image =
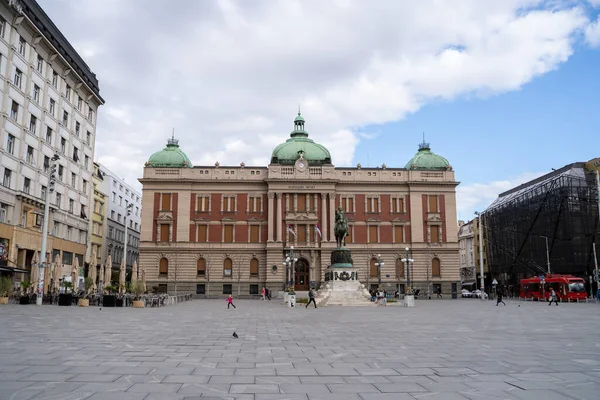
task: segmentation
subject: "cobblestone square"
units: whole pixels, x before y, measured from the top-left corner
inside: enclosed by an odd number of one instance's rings
[[[600,395],[600,305],[593,303],[548,305],[535,302],[507,301],[507,306],[495,307],[495,302],[471,299],[418,301],[415,309],[396,306],[372,307],[287,308],[275,299],[271,302],[258,300],[235,300],[237,309],[227,310],[225,300],[197,300],[169,307],[149,309],[7,305],[0,307],[0,400],[67,399],[238,399],[242,400],[291,399],[317,400],[342,399],[382,400],[387,399],[598,399]]]

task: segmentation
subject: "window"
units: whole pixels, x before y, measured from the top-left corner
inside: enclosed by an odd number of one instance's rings
[[[64,167],[65,166],[59,165],[58,168],[58,175],[59,179],[61,182],[63,181]]]
[[[259,285],[255,284],[251,284],[253,285],[249,285],[249,294],[252,295],[258,295],[259,293]]]
[[[161,224],[160,227],[160,241],[163,242],[169,242],[169,227],[171,227],[167,224]]]
[[[83,102],[82,98],[78,95],[77,98],[78,99],[77,102],[77,108],[80,112],[82,110],[82,106]]]
[[[65,264],[72,265],[73,259],[73,253],[65,251],[63,251],[62,256],[62,263]]]
[[[440,277],[441,275],[441,264],[439,258],[435,257],[437,258],[433,258],[431,265],[432,270],[431,268],[432,276],[435,277]]]
[[[168,260],[164,257],[160,259],[159,266],[159,275],[162,276],[167,276],[168,274]]]
[[[16,142],[16,138],[12,134],[8,134],[7,136],[7,140],[6,151],[9,153],[14,155],[14,151]]]
[[[368,232],[369,236],[368,241],[370,243],[378,243],[378,226],[376,225],[371,225],[369,226],[368,227]]]
[[[78,162],[79,160],[78,152],[78,148],[77,147],[73,147],[73,157],[72,157],[75,162]]]
[[[29,131],[34,134],[35,134],[36,130],[37,120],[37,118],[33,115],[30,116],[30,120]]]
[[[41,188],[41,198],[44,202],[46,200],[47,192],[47,187],[42,185]]]
[[[396,225],[395,227],[394,225],[394,243],[403,243],[405,242],[404,237],[404,226],[400,225]]]
[[[250,262],[250,276],[253,277],[258,277],[259,273],[259,263],[258,259],[254,258],[252,258],[252,259]]]
[[[82,191],[85,193],[87,193],[87,182],[86,180],[82,180]]]
[[[224,236],[224,240],[222,240],[226,243],[233,243],[233,235],[234,225],[224,225],[223,228]]]
[[[85,155],[84,162],[85,160],[84,165],[86,169],[87,169],[89,165],[89,156]]]
[[[80,133],[80,129],[81,127],[79,122],[76,122],[75,127],[75,132],[77,137],[79,137]]]
[[[53,117],[55,117],[55,107],[56,103],[54,99],[50,98],[49,103],[49,114]]]
[[[10,116],[13,120],[17,120],[18,119],[19,105],[16,101],[13,100],[12,102]]]
[[[439,212],[438,209],[438,196],[436,195],[429,195],[428,198],[428,210],[430,213],[434,213]]]
[[[401,260],[401,258],[397,258],[399,259],[396,259],[396,278],[403,278],[405,277],[405,273],[404,264]]]
[[[223,263],[223,276],[226,277],[231,277],[232,275],[232,260],[229,258],[225,258],[224,262]]]
[[[260,212],[261,210],[261,197],[255,196],[250,196],[248,199],[248,212]]]
[[[404,211],[404,199],[402,198],[393,198],[391,199],[392,203],[392,208],[391,206],[392,213],[403,213]]]
[[[63,115],[62,124],[65,126],[69,125],[68,124],[69,115],[67,111],[63,111]]]
[[[33,99],[36,103],[40,104],[39,103],[40,87],[34,84],[33,95]]]
[[[171,209],[171,194],[169,193],[163,193],[161,197],[162,197],[161,202],[161,211],[170,211]]]
[[[307,211],[306,208],[306,194],[297,194],[296,197],[297,205],[296,210],[299,212],[303,212]]]
[[[209,210],[209,197],[207,196],[199,196],[197,200],[197,211],[200,212],[208,212]]]
[[[43,61],[44,61],[41,55],[38,54],[37,57],[37,61],[36,68],[38,72],[42,73],[43,67]]]
[[[25,43],[26,43],[24,38],[20,36],[19,38],[18,49],[19,54],[20,54],[23,56],[25,56]]]
[[[52,130],[50,127],[47,127],[46,138],[46,142],[51,145],[52,139],[52,135],[53,131]]]
[[[197,276],[205,276],[206,270],[206,260],[203,258],[199,258],[197,261]]]
[[[34,153],[34,149],[32,146],[28,146],[27,149],[26,158],[26,162],[30,164],[35,164]]]
[[[222,200],[223,202],[222,212],[234,212],[235,210],[235,196],[223,196]]]
[[[119,196],[119,205],[122,206],[123,197],[121,196]]]
[[[72,187],[76,187],[76,174],[72,172],[71,175],[71,185]]]
[[[250,243],[259,243],[259,230],[260,226],[258,225],[250,225]]]
[[[23,191],[24,193],[28,194],[30,193],[31,181],[29,178],[24,178]]]
[[[375,197],[369,197],[371,198],[366,198],[367,205],[366,210],[367,213],[378,213],[379,211],[379,198]]]
[[[223,284],[223,294],[232,294],[232,285],[230,284]]]
[[[66,139],[63,137],[61,137],[60,149],[62,154],[66,153]]]
[[[70,101],[71,95],[71,89],[70,85],[67,84],[66,87],[65,92],[65,96],[68,101]]]
[[[199,294],[204,295],[205,293],[205,284],[197,284],[196,287],[196,294]]]
[[[89,131],[87,131],[86,137],[86,141],[87,145],[91,145],[91,132]]]
[[[62,196],[60,193],[56,193],[56,201],[55,205],[60,209],[61,208]]]
[[[13,82],[14,86],[18,87],[20,90],[21,86],[22,76],[22,71],[21,71],[17,68],[15,71],[15,73]]]
[[[116,192],[112,192],[112,196],[113,202],[116,202]]]
[[[58,83],[58,75],[56,71],[53,71],[52,76],[52,85],[55,87],[57,87]]]
[[[88,111],[88,120],[92,121],[94,116],[94,111],[90,108]]]
[[[197,225],[197,242],[198,242],[202,243],[207,242],[207,235],[208,225],[204,224],[202,225]]]
[[[73,199],[69,199],[69,211],[70,213],[74,213],[74,201]]]
[[[351,213],[355,212],[354,203],[354,198],[352,197],[342,197],[341,200],[341,206],[344,212],[347,213]]]
[[[117,221],[120,222],[121,222],[121,215],[119,212],[117,215]]]
[[[4,36],[6,21],[4,18],[0,17],[0,37],[3,38]]]
[[[370,268],[369,266],[370,276],[372,278],[377,278],[378,276],[377,258],[372,258],[370,261]]]
[[[432,226],[430,226],[430,234],[431,232],[430,238],[430,242],[433,243],[439,243],[440,241],[440,226],[434,225]]]

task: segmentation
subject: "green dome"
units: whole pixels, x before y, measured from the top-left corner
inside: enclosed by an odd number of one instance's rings
[[[301,155],[306,159],[309,165],[316,165],[331,164],[331,156],[328,149],[308,138],[308,134],[304,129],[304,119],[299,112],[294,121],[294,131],[291,132],[290,137],[287,141],[277,146],[273,151],[271,159],[271,164],[290,165],[294,164]]]
[[[168,140],[167,147],[160,151],[155,153],[151,156],[146,164],[147,167],[164,168],[192,168],[193,166],[186,154],[179,148],[178,140],[173,137]]]
[[[441,156],[437,155],[431,151],[429,143],[423,142],[419,145],[419,149],[416,155],[406,164],[405,169],[419,169],[430,170],[449,169],[450,167],[448,160]]]

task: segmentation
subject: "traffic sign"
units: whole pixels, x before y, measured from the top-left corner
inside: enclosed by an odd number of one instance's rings
[[[492,285],[497,285],[498,283],[496,279],[493,279]]]

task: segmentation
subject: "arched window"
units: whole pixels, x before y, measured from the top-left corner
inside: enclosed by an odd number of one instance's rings
[[[441,275],[441,263],[439,259],[440,258],[435,258],[433,259],[432,260],[432,276],[435,277],[440,277]]]
[[[256,258],[252,258],[252,259],[250,262],[250,276],[253,277],[257,277],[259,274],[259,262]]]
[[[399,278],[403,278],[405,275],[405,267],[404,262],[401,261],[401,258],[397,258],[399,259],[396,259],[396,277]]]
[[[226,258],[223,263],[223,276],[226,277],[231,277],[232,275],[232,261],[230,258]]]
[[[206,272],[206,260],[203,258],[199,258],[197,261],[197,276],[205,276]]]
[[[377,263],[377,259],[376,258],[372,258],[370,262],[370,277],[373,278],[377,278],[378,276],[378,268],[376,264]]]
[[[159,275],[168,275],[168,259],[166,258],[161,258],[159,265]]]

